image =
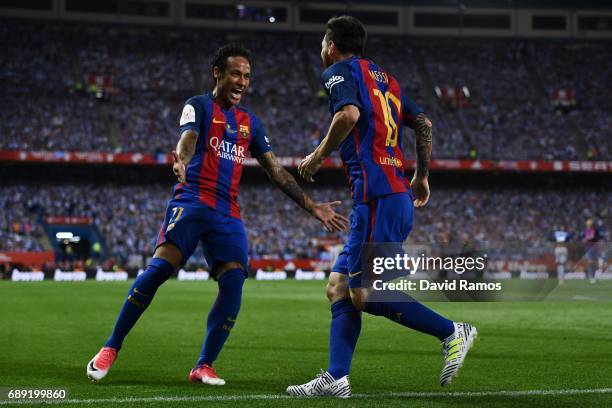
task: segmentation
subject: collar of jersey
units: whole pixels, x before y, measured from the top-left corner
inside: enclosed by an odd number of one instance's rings
[[[237,105],[232,105],[232,107],[228,109],[224,109],[220,104],[217,104],[221,110],[222,112],[227,113],[231,112],[236,106]],[[216,103],[215,97],[213,95],[211,91],[210,93],[209,91],[208,96],[212,101],[214,103]]]

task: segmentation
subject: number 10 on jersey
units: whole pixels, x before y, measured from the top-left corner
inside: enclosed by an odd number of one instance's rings
[[[386,146],[394,147],[397,145],[398,133],[398,127],[396,122],[392,115],[391,107],[391,103],[393,103],[397,109],[398,115],[401,113],[401,102],[395,95],[388,91],[383,93],[378,89],[374,87],[373,93],[380,101],[385,123],[387,130]]]

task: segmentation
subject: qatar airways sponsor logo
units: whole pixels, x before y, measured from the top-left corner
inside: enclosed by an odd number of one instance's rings
[[[245,150],[244,146],[238,145],[229,141],[223,140],[215,136],[209,139],[209,144],[217,156],[223,159],[230,160],[240,164],[242,164],[245,159]]]

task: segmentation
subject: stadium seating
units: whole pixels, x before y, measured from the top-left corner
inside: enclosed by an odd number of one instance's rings
[[[158,28],[5,20],[0,26],[0,38],[5,45],[1,58],[0,82],[5,92],[0,103],[0,149],[168,153],[176,144],[178,118],[184,100],[211,87],[209,59],[218,46],[230,39],[217,32],[180,28]],[[372,37],[368,55],[396,76],[408,94],[425,108],[435,125],[433,158],[543,159],[612,159],[610,62],[612,49],[601,42],[560,41],[415,39],[394,37]],[[98,182],[94,185],[13,185],[0,189],[0,251],[39,251],[45,247],[42,216],[90,216],[104,238],[111,258],[124,265],[132,255],[150,254],[169,194],[168,186],[131,185],[119,187]],[[606,239],[611,239],[605,211],[612,207],[612,194],[592,189],[565,194],[558,190],[537,190],[533,186],[523,190],[436,190],[428,207],[416,212],[413,242],[443,242],[472,239],[493,242],[520,240],[539,244],[547,241],[552,227],[561,226],[577,233],[589,215],[599,220]],[[321,96],[319,49],[320,37],[312,34],[260,34],[243,38],[253,53],[253,74],[250,92],[245,104],[263,119],[277,156],[302,156],[311,151],[325,133],[329,117],[326,98]],[[252,258],[325,258],[328,254],[317,238],[342,240],[343,234],[327,235],[321,225],[270,186],[242,185],[240,195]],[[470,95],[469,103],[461,109],[447,109],[434,92],[434,86],[467,87]],[[574,89],[577,101],[576,109],[567,114],[553,109],[549,96],[557,89]],[[318,200],[343,199],[342,211],[348,214],[350,199],[346,188],[320,187],[308,191]],[[101,89],[95,80],[103,81],[107,95],[96,95]]]
[[[578,236],[587,217],[594,217],[602,230],[604,241],[609,240],[611,233],[606,211],[612,208],[612,193],[588,189],[575,189],[570,195],[555,189],[531,189],[447,189],[435,191],[429,204],[415,212],[414,229],[409,241],[415,243],[438,243],[474,241],[492,245],[514,241],[528,242],[535,247],[547,243],[554,228],[565,228]],[[169,197],[169,187],[160,185],[149,186],[137,185],[116,186],[109,184],[83,185],[65,184],[60,186],[13,185],[0,191],[0,204],[5,215],[0,221],[0,251],[40,250],[41,222],[43,216],[90,217],[104,237],[111,258],[120,264],[125,264],[130,256],[150,254],[164,214],[165,204]],[[319,223],[272,186],[247,184],[242,186],[239,199],[249,239],[250,255],[253,259],[265,258],[280,259],[309,258],[325,258],[329,255],[323,245],[316,242],[317,238],[334,239],[343,243],[344,234],[328,234]],[[346,189],[320,187],[306,190],[313,198],[320,201],[343,200],[340,211],[348,215],[351,202]]]
[[[0,81],[6,91],[0,106],[0,149],[20,149],[168,153],[176,143],[178,114],[185,99],[211,87],[208,59],[225,38],[217,32],[171,28],[123,27],[70,23],[38,23],[7,20],[3,22],[0,34],[4,45]],[[435,158],[540,159],[610,159],[609,105],[612,100],[610,81],[610,47],[598,42],[555,42],[504,40],[447,40],[449,39],[371,38],[369,55],[396,76],[409,95],[426,109],[435,124]],[[253,50],[253,76],[250,94],[244,103],[262,118],[277,154],[281,156],[304,156],[327,130],[328,114],[325,99],[320,98],[318,36],[310,34],[259,34],[244,37],[244,43]],[[466,87],[470,94],[470,104],[456,112],[445,109],[432,91],[434,86]],[[555,112],[549,100],[553,90],[570,88],[576,92],[577,109],[570,115]],[[96,100],[91,78],[96,76],[112,80],[107,98]]]

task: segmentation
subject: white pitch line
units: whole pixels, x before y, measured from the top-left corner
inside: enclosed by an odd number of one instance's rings
[[[579,295],[574,295],[572,298],[575,300],[583,300],[592,301],[596,301],[603,300],[596,297]]]
[[[246,395],[191,396],[158,397],[107,398],[103,399],[76,399],[33,401],[20,400],[10,401],[0,401],[0,405],[39,404],[117,404],[159,402],[210,402],[264,400],[283,400],[297,398],[279,394],[248,394]],[[560,396],[588,394],[612,394],[612,388],[598,388],[594,389],[571,389],[549,390],[527,390],[513,391],[509,390],[491,391],[443,392],[393,392],[374,394],[354,394],[352,398],[417,398],[433,398],[480,397],[503,396],[515,397],[530,396],[547,396],[556,395]],[[304,397],[300,399],[309,399]]]
[[[500,396],[509,396],[513,397],[528,396],[566,395],[595,394],[612,394],[612,388],[598,388],[596,389],[576,389],[554,390],[528,390],[512,391],[508,390],[492,391],[478,391],[456,392],[445,393],[439,392],[392,392],[380,394],[359,394],[360,397],[423,397],[427,398],[434,397],[477,397]]]

